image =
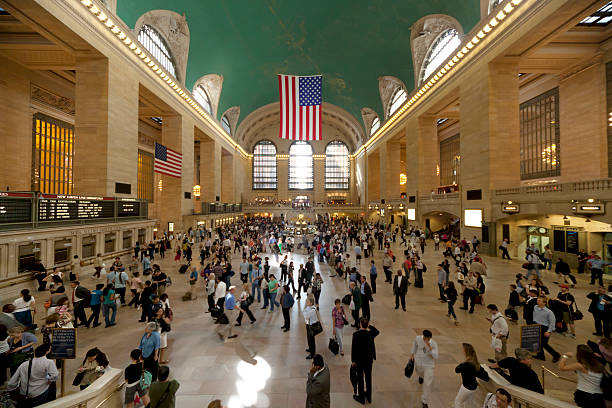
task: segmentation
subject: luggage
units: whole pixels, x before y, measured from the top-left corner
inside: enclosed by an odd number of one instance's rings
[[[339,352],[339,345],[337,341],[333,338],[330,338],[329,341],[329,350],[335,355],[337,355]]]
[[[182,297],[182,301],[190,301],[192,300],[192,296],[191,292],[186,292]]]
[[[475,297],[474,304],[477,304],[482,305],[483,303],[483,299],[481,295],[476,295]]]
[[[211,311],[211,316],[214,318],[219,318],[223,312],[219,307],[215,306]]]
[[[404,373],[407,378],[409,378],[412,376],[414,369],[414,360],[412,359],[410,359],[407,364],[405,368]]]
[[[229,320],[227,316],[223,313],[222,313],[215,322],[215,324],[229,324]]]
[[[518,314],[515,310],[511,308],[507,308],[505,311],[505,316],[511,319],[512,320],[518,320]]]
[[[184,274],[187,272],[188,266],[189,265],[181,265],[178,271],[179,273]]]
[[[342,303],[346,305],[350,305],[351,301],[351,297],[352,298],[350,294],[346,294],[342,299]]]

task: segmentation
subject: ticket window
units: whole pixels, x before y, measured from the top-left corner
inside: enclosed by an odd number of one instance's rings
[[[114,233],[109,233],[105,234],[105,238],[104,249],[105,253],[110,253],[115,252],[116,234],[116,233],[112,232]]]
[[[96,255],[96,236],[94,235],[90,235],[92,236],[87,236],[83,237],[82,242],[82,259],[86,259],[95,257]]]
[[[132,246],[131,242],[132,238],[132,231],[130,230],[124,230],[122,234],[122,249],[130,249]]]
[[[27,243],[29,244],[18,245],[18,273],[28,272],[37,260],[41,260],[40,243]]]
[[[72,241],[69,239],[59,240],[54,242],[54,265],[58,265],[68,263],[71,257]]]
[[[146,244],[146,229],[142,228],[138,230],[138,241],[141,246],[145,244]]]

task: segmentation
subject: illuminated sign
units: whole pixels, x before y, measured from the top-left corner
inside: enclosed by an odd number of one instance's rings
[[[573,211],[578,214],[605,214],[605,204],[601,203],[576,203],[572,208]]]
[[[407,211],[407,218],[412,221],[416,220],[416,210],[413,208],[408,208]]]
[[[503,204],[502,207],[502,212],[507,213],[516,213],[520,212],[520,208],[519,204]]]
[[[464,225],[467,227],[474,227],[481,228],[483,219],[483,211],[480,209],[465,209],[464,212]]]

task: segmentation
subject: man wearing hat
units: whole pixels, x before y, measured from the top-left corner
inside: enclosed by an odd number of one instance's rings
[[[228,324],[218,324],[216,331],[221,340],[231,339],[239,336],[236,334],[232,334],[232,330],[235,322],[237,318],[238,310],[235,295],[234,295],[236,286],[230,286],[228,292],[225,296],[225,300],[224,305],[225,309],[225,313],[228,319]]]

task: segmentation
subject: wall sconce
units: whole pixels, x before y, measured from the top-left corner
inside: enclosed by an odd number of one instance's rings
[[[158,182],[158,189],[160,192],[163,191],[163,183],[161,178]]]
[[[196,197],[200,197],[201,193],[201,189],[200,185],[195,185],[193,188],[193,195]]]
[[[400,185],[405,185],[407,182],[407,175],[403,173],[400,173]]]

